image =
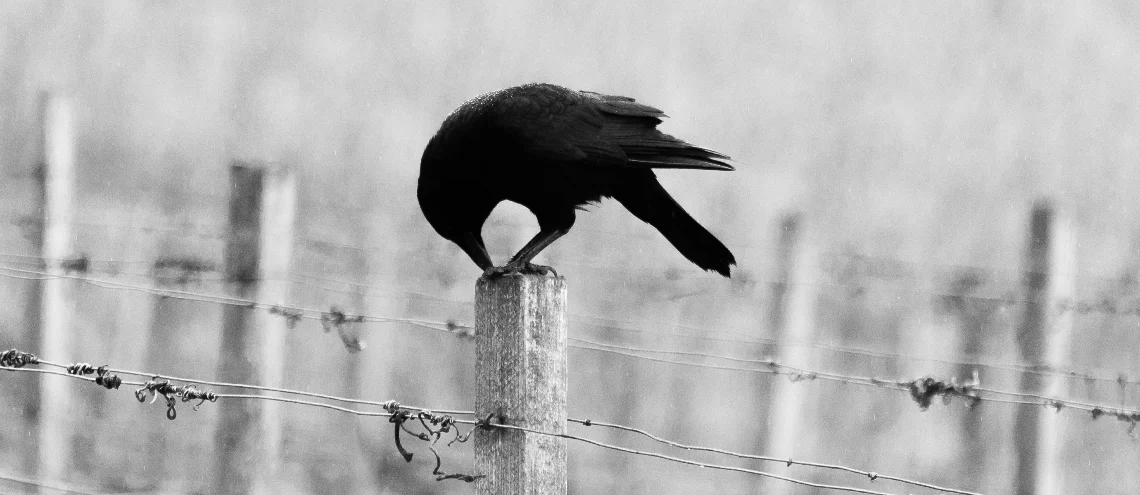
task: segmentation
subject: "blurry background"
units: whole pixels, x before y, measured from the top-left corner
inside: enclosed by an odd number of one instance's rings
[[[804,2],[302,2],[71,2],[5,1],[0,9],[0,248],[8,268],[39,254],[27,231],[38,217],[39,100],[42,90],[68,95],[73,101],[76,143],[75,251],[92,259],[87,277],[221,295],[230,164],[236,159],[273,161],[295,167],[300,189],[289,304],[319,308],[337,306],[370,315],[472,324],[475,267],[459,249],[435,234],[419,212],[414,190],[422,148],[447,114],[470,96],[524,82],[539,81],[632,97],[666,111],[665,132],[732,156],[739,165],[733,173],[664,171],[660,179],[686,209],[734,250],[740,266],[729,281],[694,268],[655,231],[610,201],[581,215],[574,230],[538,257],[570,280],[570,336],[621,345],[765,359],[780,350],[753,342],[772,336],[780,224],[784,215],[800,211],[804,242],[814,246],[812,369],[883,378],[968,377],[944,360],[1014,363],[1030,207],[1048,197],[1074,226],[1076,298],[1127,304],[1138,296],[1140,151],[1140,6],[1128,1]],[[795,456],[990,493],[1013,489],[1015,405],[985,403],[969,411],[959,401],[922,411],[902,392],[813,381],[797,383],[807,405]],[[577,348],[570,350],[570,415],[643,427],[679,441],[784,457],[792,454],[765,450],[766,398],[780,377],[687,367]],[[111,493],[210,491],[216,404],[166,420],[162,408],[74,381],[80,413],[59,417],[84,433],[71,447],[69,479],[47,481]],[[286,387],[442,408],[472,408],[473,342],[402,323],[368,323],[359,330],[368,347],[355,355],[311,320],[290,331]],[[217,368],[221,307],[74,282],[70,355],[42,357],[210,379]],[[285,477],[301,493],[471,493],[472,485],[432,479],[429,453],[406,465],[391,443],[391,424],[314,408],[285,406]],[[760,483],[749,476],[615,454],[571,441],[569,464],[572,493],[753,492]],[[1124,381],[1073,380],[1067,397],[1135,408],[1140,316],[1095,311],[1074,315],[1070,368]],[[1062,409],[1062,492],[1130,493],[1139,482],[1140,451],[1124,423]],[[20,394],[29,374],[0,374],[0,472],[32,477],[20,445],[30,441]],[[0,347],[38,352],[27,338],[31,281],[3,276],[0,289]],[[503,204],[483,232],[493,256],[501,263],[538,229],[525,208]],[[184,285],[157,276],[153,264],[160,259],[199,260],[206,270]],[[859,484],[848,475],[693,455],[823,482]],[[448,472],[470,471],[470,446],[440,449]],[[653,445],[614,431],[571,429],[594,438],[646,449]],[[1019,374],[982,369],[982,383],[1015,390]],[[872,357],[828,351],[826,345],[902,354],[921,359]],[[984,335],[977,353],[962,355],[962,332],[970,327]],[[2,492],[33,490],[29,485],[0,481]],[[962,431],[969,415],[978,418],[980,433]],[[967,438],[982,438],[980,450],[965,450]]]

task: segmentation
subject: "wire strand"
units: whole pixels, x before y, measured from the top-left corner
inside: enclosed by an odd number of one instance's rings
[[[964,495],[980,495],[974,492],[963,491],[899,477],[881,474],[840,465],[803,461],[797,461],[790,458],[784,459],[768,456],[741,453],[715,448],[682,444],[665,439],[641,429],[620,425],[594,421],[569,418],[567,421],[585,426],[599,426],[639,434],[664,445],[685,450],[707,452],[730,456],[744,459],[777,462],[789,466],[796,465],[841,471],[864,476],[873,481],[879,479],[889,480],[920,487],[927,488],[942,492]]]
[[[847,354],[888,359],[902,359],[943,363],[950,365],[982,367],[1010,372],[1124,384],[1140,385],[1140,380],[1128,379],[1124,373],[1118,373],[1116,377],[1096,376],[1086,372],[1057,370],[1043,366],[991,363],[979,361],[958,361],[855,348],[819,343],[788,341],[768,338],[732,339],[680,334],[663,334],[619,326],[584,323],[609,329],[673,337],[732,343],[785,346],[803,346]],[[41,271],[0,266],[0,276],[28,280],[69,279],[107,289],[137,291],[161,297],[266,310],[286,310],[303,319],[320,321],[327,312],[316,309],[258,302],[253,300],[181,290],[141,286],[68,274],[53,274]],[[457,330],[464,334],[469,334],[474,330],[470,327],[449,322],[440,322],[420,319],[358,315],[352,316],[359,316],[361,322],[388,323],[401,323],[435,331],[456,334]],[[715,333],[734,335],[748,335],[739,332],[721,331]],[[724,359],[734,360],[729,357],[715,356]],[[22,274],[18,275],[4,271]]]
[[[1008,372],[1104,382],[1119,384],[1140,385],[1140,380],[1130,379],[1123,373],[1117,373],[1115,377],[1093,375],[1089,372],[1055,369],[1041,365],[1027,365],[1007,363],[996,363],[978,360],[964,360],[958,361],[940,358],[912,355],[815,342],[802,342],[763,337],[727,330],[711,331],[698,327],[679,325],[675,327],[724,335],[736,335],[744,337],[740,339],[719,338],[699,335],[655,332],[621,326],[596,323],[578,322],[587,325],[612,330],[651,335],[657,337],[679,338],[721,343],[760,345],[806,347],[850,355],[888,359],[938,363],[947,365],[985,368]],[[586,318],[604,319],[604,318],[590,316]]]
[[[311,308],[265,303],[252,300],[220,295],[205,294],[182,290],[147,287],[68,274],[54,274],[33,270],[20,269],[0,266],[0,276],[29,280],[67,279],[102,288],[141,292],[161,297],[238,307],[267,310],[286,310],[298,318],[319,321],[329,312]],[[412,318],[404,318],[358,315],[351,315],[363,322],[384,323],[403,323],[422,328],[448,333],[455,333],[445,327],[436,326],[436,322]],[[14,275],[3,271],[15,272],[25,275]]]
[[[610,450],[641,456],[661,459],[673,462],[706,468],[744,473],[775,479],[812,488],[875,495],[893,495],[885,492],[852,487],[816,483],[758,470],[700,462],[648,451],[643,451],[609,444],[594,440],[562,433],[547,432],[525,427],[510,425],[494,424],[493,427],[520,431],[547,436],[557,437],[582,442]]]
[[[76,489],[48,483],[29,478],[8,474],[0,474],[0,479],[14,483],[31,486],[42,489],[47,489],[62,493],[81,495],[95,495],[95,492]]]
[[[218,399],[265,400],[314,407],[368,417],[395,417],[389,408],[425,411],[429,409],[402,405],[392,402],[381,403],[285,389],[172,377],[142,372],[122,370],[106,367],[105,372],[145,376],[198,384],[253,389],[385,407],[385,411],[363,411],[321,402],[265,395],[217,393],[211,395]],[[972,493],[893,476],[836,465],[738,453],[716,448],[691,446],[668,440],[640,429],[616,424],[586,420],[570,419],[566,421],[589,426],[595,426],[640,434],[670,447],[693,451],[702,451],[732,456],[743,459],[761,460],[841,471],[865,476],[870,480],[882,479],[962,495],[977,495]],[[608,449],[626,453],[651,457],[708,468],[745,473],[777,479],[814,488],[873,494],[886,493],[858,488],[816,483],[757,470],[693,461],[672,456],[622,447],[568,434],[548,432],[509,425],[481,423],[475,420],[454,419],[453,423],[493,428],[514,429],[542,435],[554,436],[582,442]],[[5,370],[16,372],[29,372],[63,376],[95,383],[96,378],[57,370],[3,366]],[[72,366],[37,358],[33,364],[64,369],[68,369]],[[149,388],[154,382],[144,382],[121,380],[121,384]],[[434,413],[447,414],[452,413],[442,410],[429,410]],[[467,411],[453,411],[462,414],[473,414]]]
[[[141,377],[150,377],[175,381],[220,387],[266,391],[294,395],[303,396],[356,404],[384,407],[387,402],[349,398],[304,391],[259,385],[221,382],[179,377],[169,375],[157,374],[107,367],[108,372]],[[443,410],[438,410],[402,404],[402,408],[420,411],[428,411],[442,414],[463,415],[473,415],[473,411]],[[40,359],[39,364],[63,369],[67,369],[68,365]]]
[[[814,371],[773,362],[767,362],[767,368],[751,368],[717,365],[674,360],[641,355],[636,352],[662,352],[671,354],[675,351],[662,351],[619,346],[621,350],[577,345],[571,347],[615,354],[649,361],[710,369],[789,376],[794,381],[818,379],[856,385],[897,390],[912,393],[914,381],[909,381],[855,376],[829,372]],[[1003,399],[981,395],[970,395],[968,400],[1051,407],[1058,409],[1065,407],[1092,413],[1094,418],[1105,414],[1130,423],[1140,422],[1140,410],[1122,407],[1118,407],[1028,393],[1003,391],[969,384],[968,390],[980,393],[1035,399],[1037,400],[1017,400]]]

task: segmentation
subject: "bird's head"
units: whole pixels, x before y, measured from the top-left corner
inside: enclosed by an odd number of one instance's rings
[[[446,166],[446,158],[435,152],[430,142],[421,160],[421,168],[417,186],[417,197],[422,211],[431,226],[443,237],[450,240],[454,240],[458,234],[460,229],[456,222],[457,206],[455,197],[456,193],[450,185],[450,181],[442,171]]]
[[[482,194],[476,178],[467,173],[469,164],[453,155],[442,151],[436,146],[437,140],[433,138],[427,147],[421,160],[421,168],[417,186],[417,197],[424,216],[436,231],[444,238],[454,241],[465,235],[478,232],[498,201],[491,201],[486,195]]]

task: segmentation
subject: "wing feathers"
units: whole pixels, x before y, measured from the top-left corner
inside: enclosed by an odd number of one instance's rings
[[[619,146],[628,158],[628,166],[647,166],[651,168],[684,168],[718,170],[735,170],[728,162],[730,158],[714,151],[694,146],[684,141],[659,131],[654,127],[661,121],[656,118],[610,114],[603,110],[604,119],[598,136],[599,140]]]
[[[692,145],[684,141],[658,131],[656,127],[666,115],[659,109],[638,103],[632,98],[582,91],[588,102],[592,102],[601,118],[596,140],[608,144],[604,163],[608,163],[615,158],[612,145],[623,151],[626,158],[624,165],[657,168],[684,168],[718,170],[734,170],[726,155]],[[574,143],[591,148],[597,148],[586,143]],[[585,151],[588,155],[595,156],[589,151]]]
[[[577,92],[563,88],[537,85],[521,87],[497,106],[496,123],[519,135],[528,153],[544,159],[607,166],[647,168],[674,168],[720,170],[734,170],[728,156],[693,145],[657,130],[665,115],[661,110],[636,102],[633,98],[582,91]]]

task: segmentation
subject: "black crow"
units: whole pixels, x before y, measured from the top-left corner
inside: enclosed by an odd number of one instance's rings
[[[613,197],[640,219],[657,228],[685,257],[700,267],[728,277],[735,260],[730,251],[695,220],[663,189],[652,170],[658,168],[733,170],[725,155],[695,146],[656,130],[664,114],[658,109],[635,102],[632,98],[573,90],[550,84],[530,84],[488,93],[466,102],[448,116],[423,152],[417,195],[425,217],[440,235],[460,246],[487,275],[515,272],[546,274],[551,268],[529,263],[541,250],[569,231],[575,221],[575,210],[604,197]],[[481,237],[482,226],[496,205],[505,199],[526,206],[536,216],[541,231],[502,267],[494,266]]]

